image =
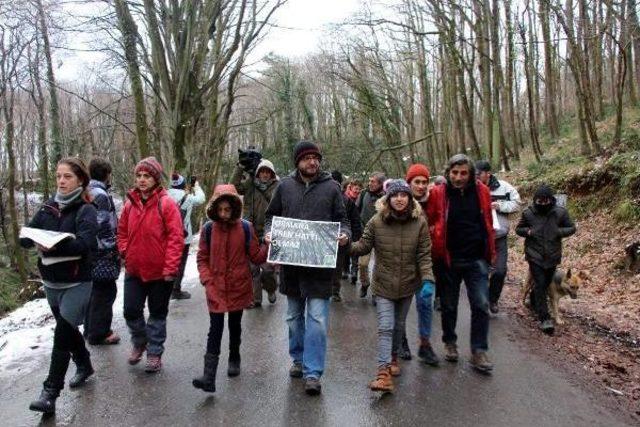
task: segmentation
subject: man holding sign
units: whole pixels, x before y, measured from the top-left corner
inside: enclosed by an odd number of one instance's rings
[[[297,169],[281,181],[267,209],[265,225],[265,242],[271,243],[273,231],[274,245],[269,259],[288,263],[282,266],[280,292],[288,297],[287,323],[289,328],[289,353],[293,360],[290,376],[296,378],[305,377],[305,392],[310,395],[318,395],[321,391],[320,378],[324,371],[329,300],[331,294],[336,252],[335,239],[342,247],[349,242],[350,230],[340,189],[329,173],[320,169],[321,155],[318,145],[308,141],[300,141],[294,146],[293,158]],[[291,245],[302,245],[298,261],[283,260],[273,252]],[[326,226],[340,231],[334,235],[333,248],[329,248],[323,233],[312,231],[326,227],[311,222],[330,223]],[[290,238],[295,235],[300,236],[297,242]],[[331,223],[340,223],[339,228]],[[295,219],[304,221],[285,221]],[[334,255],[331,261],[331,251]]]

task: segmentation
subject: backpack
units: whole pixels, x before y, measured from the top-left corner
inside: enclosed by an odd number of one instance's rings
[[[245,252],[248,256],[249,250],[251,237],[251,233],[250,222],[243,219],[241,219],[243,229],[245,237]],[[202,233],[204,234],[206,243],[209,248],[211,243],[213,232],[213,226],[214,222],[210,220],[204,224]]]
[[[187,195],[186,193],[178,204],[179,209],[183,226],[183,235],[185,238],[188,236],[188,232],[186,228],[185,218],[188,210],[182,208],[182,205],[186,199]],[[162,199],[168,196],[164,196],[159,197],[158,202],[158,208],[159,214],[166,229],[166,227],[162,207]]]

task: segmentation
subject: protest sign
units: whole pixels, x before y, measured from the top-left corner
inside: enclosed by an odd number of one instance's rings
[[[274,216],[272,220],[271,233],[271,242],[267,261],[271,263],[309,267],[324,268],[335,268],[336,264],[338,245],[337,238],[340,232],[340,223],[335,222],[310,221]]]

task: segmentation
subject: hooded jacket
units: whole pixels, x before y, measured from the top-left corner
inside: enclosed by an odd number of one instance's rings
[[[525,238],[525,257],[527,261],[545,268],[551,268],[560,264],[562,256],[562,238],[569,237],[575,233],[576,228],[566,209],[557,205],[555,197],[548,187],[543,186],[535,193],[534,200],[538,197],[548,197],[552,200],[549,212],[543,212],[534,205],[530,206],[524,210],[516,229],[516,234]]]
[[[183,189],[173,188],[168,190],[168,195],[178,204],[178,208],[186,211],[183,226],[187,233],[184,239],[185,245],[191,244],[193,237],[193,229],[191,220],[193,209],[205,203],[205,195],[200,185],[196,182],[192,189],[192,193],[188,193]],[[181,203],[183,199],[185,200]]]
[[[170,198],[164,188],[158,187],[152,192],[147,200],[143,202],[140,191],[136,189],[131,189],[127,195],[118,226],[117,242],[119,251],[125,262],[125,270],[127,274],[140,278],[143,282],[158,281],[168,277],[177,275],[182,255],[184,244],[184,238],[182,221],[178,207]]]
[[[431,245],[427,221],[419,204],[414,201],[411,213],[405,218],[398,218],[393,216],[386,195],[376,202],[377,213],[367,224],[360,240],[351,246],[351,254],[356,255],[363,255],[375,250],[376,261],[373,272],[372,283],[374,294],[388,299],[395,300],[411,296],[419,289],[424,280],[434,281],[432,272]]]
[[[92,281],[92,252],[96,250],[97,243],[96,236],[98,227],[96,210],[94,205],[86,202],[80,196],[64,209],[60,209],[58,203],[52,198],[43,204],[29,223],[29,227],[59,232],[71,233],[75,235],[75,239],[67,239],[60,242],[52,249],[40,255],[38,259],[38,267],[43,280],[58,283],[74,283]],[[42,258],[53,257],[68,257],[66,256],[81,257],[81,259],[47,265],[42,264]],[[22,238],[19,243],[25,248],[35,247],[32,239]]]
[[[346,213],[343,198],[340,187],[327,171],[320,171],[313,181],[305,183],[296,170],[281,181],[277,188],[266,212],[265,233],[270,232],[273,216],[278,216],[304,220],[340,222],[340,231],[351,238],[350,226]],[[334,269],[311,268],[305,267],[290,268],[285,265],[280,286],[280,290],[283,294],[294,297],[321,298],[330,298],[331,290]],[[304,280],[298,280],[298,276],[305,275]],[[291,273],[295,270],[296,274]]]
[[[252,226],[248,251],[245,244],[245,233],[241,221],[242,203],[234,185],[217,185],[214,194],[207,208],[207,217],[213,221],[210,238],[200,237],[197,257],[197,264],[201,283],[205,288],[208,308],[211,313],[222,313],[241,310],[250,306],[253,301],[252,276],[249,263],[260,265],[266,261],[268,246],[260,244]],[[232,217],[228,222],[221,221],[217,213],[217,204],[223,200],[228,200],[232,207]]]
[[[511,185],[505,181],[497,179],[494,175],[491,175],[488,185],[492,199],[496,199],[499,205],[498,209],[496,211],[499,225],[499,229],[495,230],[495,238],[505,237],[509,232],[510,224],[508,215],[518,212],[520,209],[521,200],[518,191]]]
[[[279,179],[272,164],[269,160],[262,159],[256,169],[256,177],[250,175],[244,179],[244,169],[240,166],[236,166],[232,180],[232,183],[236,188],[239,194],[243,195],[243,210],[242,217],[253,224],[259,238],[262,239],[264,235],[265,213],[276,189],[279,183]],[[265,186],[267,188],[261,189],[258,182],[257,173],[261,168],[266,168],[272,171],[275,178]]]

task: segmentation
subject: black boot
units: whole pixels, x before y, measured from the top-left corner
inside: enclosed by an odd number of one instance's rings
[[[202,390],[211,393],[215,392],[215,382],[218,363],[219,359],[219,355],[207,353],[204,357],[204,371],[203,376],[193,379],[192,383],[194,387]]]
[[[235,377],[239,375],[240,373],[240,356],[238,355],[236,356],[231,356],[229,357],[228,366],[228,370],[227,372],[229,377]]]
[[[69,382],[69,388],[75,388],[83,385],[88,378],[94,373],[90,358],[90,353],[85,349],[78,354],[74,354],[72,358],[75,363],[77,368],[75,374]]]
[[[411,352],[408,343],[406,336],[405,334],[402,339],[401,347],[398,351],[398,355],[401,359],[406,360],[411,360],[412,358]]]
[[[53,387],[49,387],[45,385],[43,388],[39,397],[37,400],[31,402],[29,409],[33,411],[41,412],[45,414],[55,414],[55,404],[56,400],[60,393],[60,389]]]
[[[70,352],[59,350],[54,348],[51,355],[49,374],[43,385],[43,389],[38,399],[32,402],[29,407],[30,410],[51,414],[55,413],[55,402],[64,386],[64,381],[70,359]]]

